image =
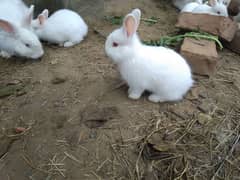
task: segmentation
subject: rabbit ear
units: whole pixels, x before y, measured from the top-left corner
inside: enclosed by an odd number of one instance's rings
[[[31,24],[33,17],[34,9],[34,5],[31,5],[28,12],[27,16],[25,18],[22,23],[23,26],[29,28]]]
[[[127,34],[127,37],[130,37],[131,36],[136,32],[138,24],[136,19],[134,15],[132,14],[128,14],[124,19],[123,25],[124,29]]]
[[[4,20],[1,20],[0,18],[0,29],[2,29],[6,32],[10,33],[14,33],[15,31],[15,29],[13,25],[8,22]]]
[[[217,4],[217,0],[209,0],[210,7],[211,6],[215,6]]]
[[[29,9],[29,20],[31,21],[33,19],[34,11],[34,5],[31,5]]]
[[[137,21],[138,25],[139,26],[141,18],[141,10],[139,9],[135,9],[130,13],[133,14]],[[138,27],[137,26],[137,28],[138,28]]]
[[[45,19],[48,19],[49,13],[48,9],[44,9],[42,13],[40,14],[44,15]]]
[[[40,25],[43,25],[46,19],[46,18],[43,14],[39,14],[41,15],[38,15],[38,18]]]
[[[230,3],[230,0],[221,0],[223,4],[225,4],[227,7]]]

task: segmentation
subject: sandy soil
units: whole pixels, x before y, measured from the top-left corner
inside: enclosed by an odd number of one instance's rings
[[[45,44],[45,54],[41,61],[36,62],[16,59],[0,59],[0,87],[14,87],[15,91],[11,96],[0,97],[0,179],[5,180],[55,180],[67,179],[71,180],[118,179],[139,179],[143,176],[146,180],[157,179],[209,179],[213,177],[225,179],[237,179],[240,175],[239,158],[240,152],[239,135],[240,99],[239,95],[240,87],[240,57],[225,49],[219,53],[220,59],[217,72],[212,78],[195,76],[196,85],[183,101],[176,103],[162,103],[156,104],[148,102],[146,94],[139,101],[134,101],[127,98],[127,87],[121,85],[121,80],[116,68],[106,56],[104,52],[104,38],[93,30],[107,34],[117,27],[104,20],[86,19],[90,26],[88,37],[80,44],[72,48],[65,49]],[[165,0],[137,1],[132,0],[122,2],[108,0],[105,4],[105,15],[123,15],[135,6],[142,9],[144,17],[148,18],[154,16],[159,18],[158,24],[150,25],[144,22],[140,25],[139,34],[143,40],[157,39],[161,36],[178,32],[174,26],[177,16],[177,11]],[[15,127],[24,127],[20,129]]]

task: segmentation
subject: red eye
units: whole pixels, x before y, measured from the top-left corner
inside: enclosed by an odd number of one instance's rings
[[[118,45],[118,43],[114,42],[113,42],[112,46],[115,47],[119,46]]]

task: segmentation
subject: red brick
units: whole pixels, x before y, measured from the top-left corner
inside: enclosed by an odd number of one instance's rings
[[[183,43],[181,47],[181,54],[187,61],[190,66],[191,66],[192,72],[202,75],[211,75],[215,72],[218,59],[218,56],[215,42],[201,39],[199,40],[191,38],[185,38]]]
[[[237,30],[238,26],[236,22],[233,21],[229,18],[221,16],[217,16],[206,14],[202,14],[184,13],[180,13],[176,26],[180,28],[192,30],[199,30],[203,31],[219,36],[224,39],[228,41],[230,41],[233,39],[234,35]]]

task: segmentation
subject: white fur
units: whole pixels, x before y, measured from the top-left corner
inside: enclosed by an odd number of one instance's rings
[[[179,54],[172,50],[164,47],[155,47],[143,45],[139,39],[136,31],[140,22],[140,10],[136,9],[125,17],[124,23],[122,27],[112,32],[107,38],[105,45],[106,54],[117,64],[122,78],[126,81],[129,86],[129,98],[136,99],[140,98],[140,97],[145,90],[149,91],[152,93],[149,97],[149,101],[155,102],[174,101],[181,100],[186,93],[191,87],[193,83],[190,67],[186,62]],[[133,34],[129,36],[126,20],[130,16],[135,18],[135,30]],[[118,46],[114,47],[117,42]]]
[[[202,0],[198,0],[200,1],[192,2],[191,2],[185,5],[181,11],[182,12],[192,12],[193,10],[194,9],[200,5],[201,3],[202,5]]]
[[[223,0],[211,0],[214,2],[213,5],[210,6],[206,4],[202,4],[193,9],[192,13],[204,13],[213,15],[222,16],[228,17],[228,14],[227,7],[223,2]]]
[[[195,0],[172,0],[172,2],[176,8],[179,8],[177,9],[182,10],[186,4],[193,2],[195,2]]]
[[[57,11],[48,18],[45,15],[45,19],[41,25],[39,17],[35,20],[32,22],[32,26],[35,32],[40,39],[53,43],[59,44],[60,46],[69,47],[74,45],[80,43],[87,34],[88,30],[88,27],[82,18],[77,13],[70,10],[64,9],[62,9]]]
[[[31,30],[30,24],[33,11],[33,7],[30,9],[27,8],[24,3],[20,0],[0,0],[0,19],[3,24],[8,24],[8,27],[10,27],[14,30],[11,32],[7,32],[0,24],[0,51],[1,51],[0,55],[3,55],[3,57],[11,57],[12,55],[36,59],[43,55],[43,51],[42,46],[38,38]]]
[[[232,0],[222,0],[222,3],[227,6],[229,6],[229,5],[231,1]]]

